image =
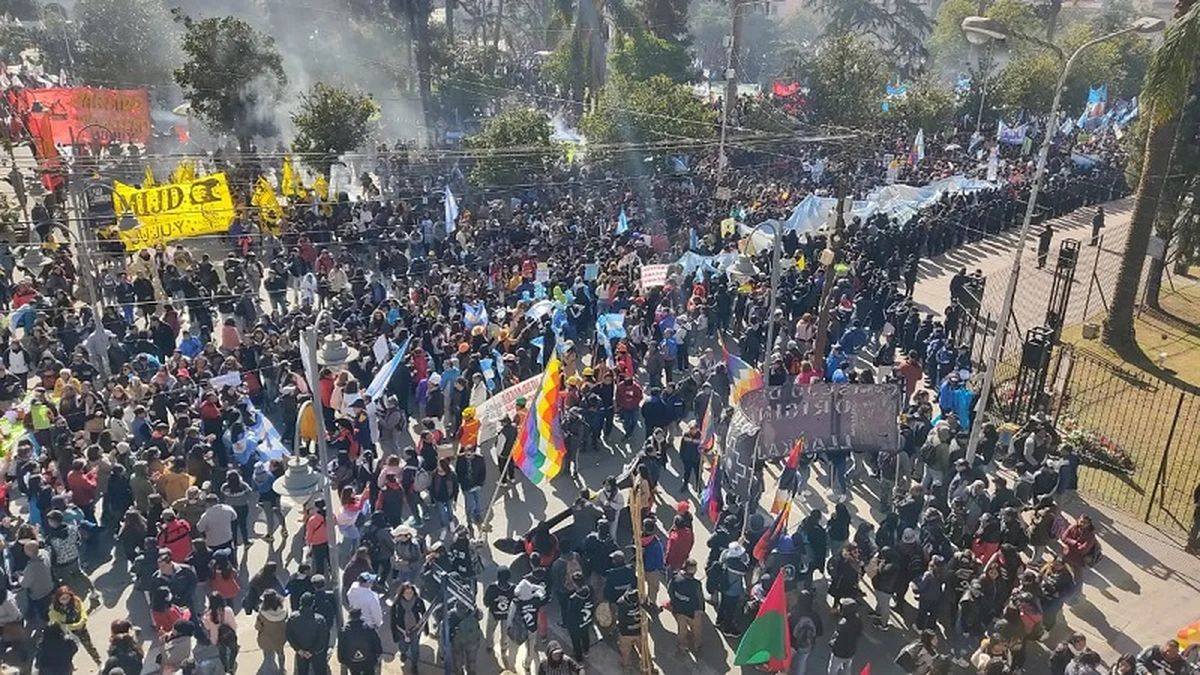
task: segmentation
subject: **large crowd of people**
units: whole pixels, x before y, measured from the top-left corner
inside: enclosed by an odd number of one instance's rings
[[[590,164],[565,165],[503,194],[468,186],[457,171],[430,177],[382,158],[366,181],[378,190],[363,199],[288,206],[281,234],[240,219],[229,233],[97,260],[94,307],[78,302],[89,286],[70,245],[47,242],[39,264],[2,250],[0,398],[8,412],[0,646],[10,663],[44,673],[236,672],[250,622],[267,672],[327,673],[335,659],[348,673],[375,673],[387,653],[411,671],[436,659],[466,674],[501,669],[545,675],[583,672],[596,643],[614,637],[622,667],[636,668],[644,621],[675,627],[679,657],[702,659],[712,630],[737,641],[775,578],[785,574],[794,672],[846,673],[872,660],[926,675],[956,669],[994,675],[1030,670],[1086,675],[1106,668],[1079,634],[1048,652],[1037,647],[1102,552],[1090,519],[1068,520],[1055,503],[1059,492],[1072,489],[1070,451],[1044,417],[1030,420],[1008,445],[991,422],[970,419],[971,356],[961,343],[962,317],[978,308],[978,277],[963,270],[952,283],[952,304],[941,316],[922,315],[912,300],[920,261],[1018,225],[1029,189],[1027,158],[1006,149],[1005,172],[993,188],[946,197],[906,219],[879,215],[785,236],[775,314],[770,316],[770,251],[753,256],[756,274],[672,267],[663,286],[642,287],[641,267],[682,255],[736,253],[742,234],[721,224],[733,213],[748,225],[780,216],[805,194],[862,193],[888,180],[879,156],[847,158],[835,147],[806,146],[785,157],[739,157],[729,172],[730,197],[718,200],[713,158],[693,157],[694,169],[633,178]],[[836,450],[803,454],[795,495],[822,489],[816,467],[829,477],[830,509],[805,501],[799,523],[762,555],[756,546],[771,521],[746,495],[730,494],[713,522],[697,506],[714,455],[702,443],[700,421],[711,399],[723,420],[733,406],[722,343],[762,370],[766,384],[899,381],[904,394],[898,448],[876,454]],[[567,452],[558,484],[578,493],[567,514],[522,513],[530,531],[492,532],[492,494],[535,490],[510,461],[529,403],[523,396],[493,431],[476,414],[488,400],[540,373],[549,354],[561,355],[564,377],[557,410]],[[1113,156],[1080,166],[1068,141],[1053,156],[1040,219],[1102,202],[1128,191]],[[130,595],[128,619],[97,627],[88,617],[102,599],[91,573],[108,559]],[[292,454],[329,476],[332,497],[289,506],[275,488],[286,479]],[[319,368],[311,388],[302,363],[300,331],[312,325],[359,356]],[[1185,673],[1191,669],[1176,643],[1121,657],[1111,672]],[[936,151],[898,177],[915,183],[976,168],[961,150]],[[865,631],[908,631],[912,642],[895,654],[863,654]],[[250,566],[249,547],[291,540],[295,554]],[[402,344],[404,359],[375,396],[367,385]],[[445,181],[460,195],[461,210],[448,229],[441,200]],[[854,483],[873,486],[868,514],[844,499]],[[972,423],[985,425],[980,451],[968,462],[965,441]],[[600,315],[623,315],[618,337],[596,326]],[[1020,489],[995,469],[1006,466],[1031,479]],[[627,470],[590,476],[602,456]],[[809,662],[818,642],[829,644],[829,664]],[[326,430],[327,465],[309,442]],[[819,260],[826,248],[836,249],[838,274]],[[69,219],[51,200],[38,218]],[[506,552],[480,556],[480,540]]]

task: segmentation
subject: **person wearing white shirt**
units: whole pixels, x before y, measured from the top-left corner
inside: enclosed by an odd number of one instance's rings
[[[359,609],[362,613],[363,623],[372,628],[377,628],[383,625],[384,620],[383,611],[379,596],[371,587],[376,577],[368,572],[363,572],[351,586],[347,593],[347,604],[350,609]]]

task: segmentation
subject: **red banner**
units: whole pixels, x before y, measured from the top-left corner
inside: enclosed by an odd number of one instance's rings
[[[71,88],[29,89],[21,92],[20,98],[26,112],[31,112],[36,104],[40,104],[41,110],[49,113],[54,142],[61,145],[117,142],[147,145],[152,133],[148,95],[144,89],[123,90],[79,87]]]
[[[787,83],[777,80],[775,80],[772,85],[772,94],[778,97],[790,97],[800,92],[802,86],[798,83]]]

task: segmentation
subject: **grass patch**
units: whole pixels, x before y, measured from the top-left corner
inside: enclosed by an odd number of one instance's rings
[[[1200,478],[1200,441],[1194,431],[1200,420],[1200,322],[1200,288],[1191,279],[1176,278],[1175,289],[1165,285],[1159,309],[1144,309],[1135,322],[1136,344],[1126,349],[1113,349],[1096,340],[1082,339],[1082,326],[1065,327],[1061,340],[1076,347],[1058,406],[1060,420],[1069,422],[1126,451],[1137,465],[1131,476],[1084,466],[1080,472],[1080,488],[1091,495],[1139,517],[1179,535],[1191,525],[1192,492]],[[1154,487],[1162,466],[1163,476],[1156,495]]]

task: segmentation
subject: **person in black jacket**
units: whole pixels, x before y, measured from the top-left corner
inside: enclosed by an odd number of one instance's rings
[[[837,675],[850,669],[863,631],[863,625],[858,613],[858,601],[852,598],[843,598],[840,602],[840,618],[832,633],[830,643],[831,656],[828,671],[829,675]]]
[[[510,607],[513,599],[514,585],[511,580],[511,572],[507,566],[501,565],[497,570],[497,579],[486,587],[484,594],[483,602],[488,614],[485,626],[485,637],[490,651],[495,645],[495,633],[498,626],[503,630],[504,623],[508,616]]]
[[[314,611],[325,619],[326,623],[331,629],[335,629],[342,624],[341,605],[337,596],[333,590],[327,587],[327,582],[324,575],[317,574],[312,577],[314,601]]]
[[[289,618],[286,625],[286,637],[289,645],[296,653],[296,662],[295,671],[296,675],[328,675],[329,625],[325,618],[315,611],[315,595],[306,592],[300,599],[300,609]]]
[[[568,597],[564,620],[571,638],[574,658],[579,661],[585,659],[590,649],[595,611],[595,604],[590,587],[585,582],[583,572],[576,572],[572,578],[577,589]]]
[[[632,588],[621,596],[616,608],[616,617],[619,635],[618,642],[621,666],[628,669],[634,665],[633,658],[634,649],[638,642],[644,613],[637,590]]]
[[[383,650],[378,632],[363,622],[361,609],[354,608],[349,611],[348,622],[339,632],[337,652],[339,662],[352,675],[375,675],[378,660],[382,657]]]
[[[1059,643],[1051,653],[1049,661],[1049,667],[1051,675],[1064,675],[1068,666],[1076,657],[1087,649],[1086,637],[1079,633],[1073,633],[1068,639]]]
[[[482,524],[483,512],[481,505],[480,495],[486,479],[486,461],[477,451],[476,446],[472,445],[464,447],[458,456],[455,465],[455,473],[458,479],[459,488],[464,496],[467,525],[473,534],[475,526]]]
[[[700,582],[695,578],[698,566],[695,560],[688,559],[683,568],[670,582],[668,588],[671,611],[675,617],[678,628],[678,639],[677,652],[682,654],[689,649],[698,656],[702,649],[702,620],[704,608],[703,589]]]

